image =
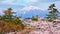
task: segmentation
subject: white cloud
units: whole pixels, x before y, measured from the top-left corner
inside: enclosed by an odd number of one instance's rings
[[[38,2],[38,0],[29,0],[32,2]]]
[[[60,1],[56,1],[54,2],[46,2],[42,3],[41,1],[41,3],[37,3],[37,7],[38,6],[42,9],[43,9],[44,11],[49,9],[47,8],[52,4],[54,3],[55,4],[57,9],[60,11],[60,3],[59,5]],[[39,4],[40,5],[38,5],[38,4]]]
[[[57,0],[53,2],[45,2],[48,1],[48,0],[4,0],[1,2],[5,4],[12,4],[12,5],[22,5],[22,6],[27,6],[27,7],[24,7],[24,8],[27,8],[28,6],[32,8],[31,5],[34,5],[35,7],[38,6],[38,8],[40,8],[41,10],[47,10],[48,9],[48,7],[50,4],[55,3],[57,7],[60,10],[60,8],[59,8],[60,6],[59,3],[60,3],[60,1],[57,1]],[[44,3],[43,1],[45,1]],[[33,3],[33,2],[35,2]],[[50,1],[50,0],[49,0]]]
[[[57,2],[54,2],[56,6],[56,7],[60,12],[60,3],[59,5],[60,1],[55,1]]]
[[[2,10],[6,8],[1,8],[0,6],[0,15],[1,15],[5,14],[2,12],[5,10]]]
[[[4,0],[0,3],[5,4],[17,5],[17,2],[13,2],[16,0]]]

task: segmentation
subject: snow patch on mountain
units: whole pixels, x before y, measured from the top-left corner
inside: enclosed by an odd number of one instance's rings
[[[43,10],[39,7],[35,6],[29,6],[25,7],[22,9],[21,10],[24,14],[28,11],[33,10]]]

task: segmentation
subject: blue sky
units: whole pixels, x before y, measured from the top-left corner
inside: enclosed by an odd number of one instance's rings
[[[17,12],[17,15],[21,14],[20,15],[23,13],[24,14],[28,11],[36,9],[39,10],[46,11],[48,8],[48,6],[54,3],[55,3],[57,9],[60,11],[60,3],[59,5],[60,1],[60,0],[0,0],[0,15],[4,14],[2,13],[3,11],[4,10],[11,7],[13,10],[13,11]],[[28,12],[28,14],[29,14],[29,13]]]

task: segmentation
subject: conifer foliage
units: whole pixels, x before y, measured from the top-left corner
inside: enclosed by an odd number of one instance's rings
[[[59,11],[54,7],[56,7],[55,4],[51,4],[48,9],[49,11],[49,12],[46,17],[48,20],[49,21],[53,21],[53,20],[58,18]]]

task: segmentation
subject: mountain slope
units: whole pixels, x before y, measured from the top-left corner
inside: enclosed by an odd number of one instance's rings
[[[25,18],[30,17],[31,19],[32,16],[36,16],[37,15],[41,17],[45,17],[48,12],[48,10],[42,11],[44,10],[42,10],[38,7],[32,6],[28,6],[30,7],[26,7],[22,9],[22,10],[18,12],[18,16],[21,16]]]

